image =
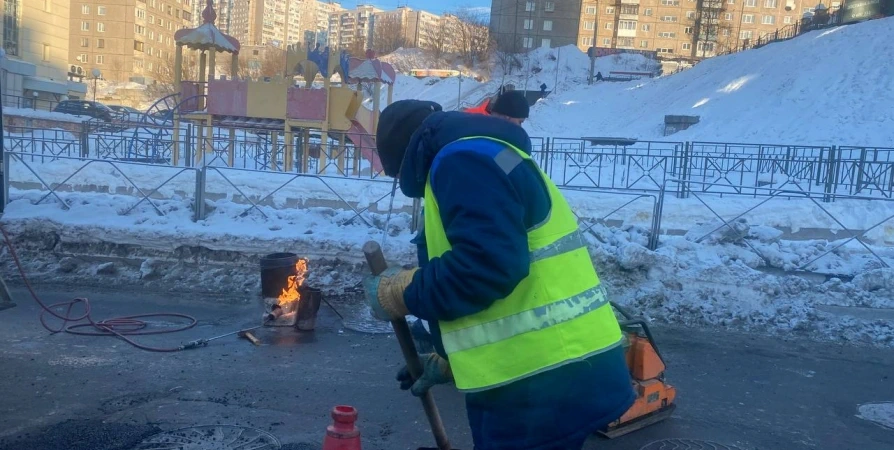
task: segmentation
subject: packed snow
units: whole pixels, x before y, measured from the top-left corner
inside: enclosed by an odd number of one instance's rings
[[[525,127],[534,136],[620,136],[663,141],[664,115],[695,115],[701,118],[697,125],[673,135],[672,140],[705,140],[717,142],[784,143],[804,145],[848,145],[889,146],[894,138],[894,82],[891,58],[878,58],[890,52],[882,36],[891,36],[894,17],[859,24],[811,32],[791,40],[740,53],[708,59],[691,69],[671,76],[620,83],[598,83],[592,86],[580,85],[548,97],[534,106]]]

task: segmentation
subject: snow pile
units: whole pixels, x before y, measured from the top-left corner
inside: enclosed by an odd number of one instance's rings
[[[412,69],[454,69],[449,62],[444,58],[438,59],[433,57],[430,52],[417,48],[400,48],[395,51],[379,58],[381,61],[389,63],[393,66],[396,72],[404,74],[409,74]]]
[[[385,228],[391,183],[329,178],[300,177],[283,186],[293,175],[225,169],[209,171],[206,184],[206,219],[193,223],[195,172],[173,168],[120,165],[122,173],[106,164],[90,164],[68,183],[91,183],[89,190],[109,193],[77,192],[82,189],[62,189],[57,193],[70,207],[66,210],[53,195],[34,205],[46,193],[19,183],[37,181],[35,176],[15,161],[10,168],[11,201],[2,219],[24,247],[33,246],[30,269],[49,278],[73,281],[119,279],[164,289],[197,283],[235,292],[254,292],[257,280],[253,257],[275,249],[327,261],[319,264],[328,289],[340,292],[352,290],[363,274],[360,246],[369,239],[381,241],[387,233],[385,248],[390,259],[410,265],[415,259],[408,199],[399,195],[394,201],[396,211]],[[815,226],[822,213],[809,211],[807,202],[774,201],[760,207],[755,213],[724,228],[707,208],[698,209],[694,200],[666,198],[664,227],[688,232],[662,236],[658,251],[647,250],[652,203],[645,198],[619,212],[613,211],[630,200],[628,196],[566,191],[569,202],[580,216],[596,267],[614,299],[656,320],[682,324],[802,334],[816,337],[894,345],[894,324],[887,320],[837,316],[822,310],[826,307],[894,308],[894,269],[894,247],[881,245],[872,247],[883,263],[857,243],[823,239],[795,240],[787,236],[793,228]],[[64,251],[46,252],[57,245],[71,245],[94,256],[120,245],[133,258],[133,248],[150,249],[144,260],[127,265],[63,259]],[[848,216],[854,205],[838,202],[822,206],[843,219],[847,227],[857,227],[891,213],[892,205],[879,204],[879,212]],[[59,160],[36,167],[44,182],[60,183],[77,168]],[[719,198],[712,201],[714,210],[730,220],[759,200]],[[217,268],[197,272],[183,267],[199,255],[217,251],[230,256]],[[889,221],[881,235],[872,235],[870,245],[894,239],[894,221]],[[155,190],[151,202],[141,201],[131,182],[147,193]],[[792,271],[805,265],[815,278],[795,276]]]
[[[3,114],[11,116],[16,116],[37,119],[59,121],[80,123],[92,119],[88,116],[80,116],[56,112],[37,109],[21,108],[9,107],[3,106]]]
[[[642,139],[668,139],[663,136],[665,115],[695,115],[701,118],[697,125],[673,135],[673,140],[703,140],[727,142],[784,143],[807,145],[870,145],[889,146],[894,137],[894,115],[890,106],[894,101],[894,86],[890,74],[894,68],[894,59],[877,57],[889,51],[885,43],[894,38],[894,17],[809,33],[791,40],[736,54],[708,59],[691,69],[671,76],[620,83],[601,83],[591,86],[583,85],[549,96],[533,108],[525,127],[533,136],[627,136]]]

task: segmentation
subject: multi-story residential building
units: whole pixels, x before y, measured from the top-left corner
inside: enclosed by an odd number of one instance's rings
[[[493,0],[490,27],[500,48],[517,51],[540,46],[558,46],[574,44],[585,51],[590,47],[632,49],[657,52],[660,57],[694,59],[700,59],[740,47],[748,41],[799,21],[803,13],[813,11],[817,0],[597,0],[555,1],[533,0]],[[832,4],[833,11],[841,5],[837,1]]]
[[[582,4],[580,0],[547,1],[541,0],[492,0],[490,16],[490,34],[500,48],[511,52],[515,52],[536,47],[553,47],[578,44]]]
[[[293,44],[299,42],[307,42],[313,35],[313,41],[319,40],[322,33],[328,31],[330,13],[341,8],[339,4],[314,0],[220,0],[232,2],[229,12],[229,33],[245,45],[254,46]]]
[[[401,6],[393,10],[375,13],[375,26],[373,34],[379,39],[386,33],[389,40],[398,40],[402,46],[414,48],[430,48],[435,41],[450,38],[442,33],[443,17],[426,11],[416,10],[405,6]]]
[[[101,70],[103,79],[117,82],[130,81],[149,84],[157,80],[166,81],[173,79],[172,72],[175,47],[174,33],[183,28],[194,26],[195,3],[203,0],[71,0],[69,55],[71,64],[82,66],[88,74],[93,68]]]
[[[86,85],[69,80],[69,0],[0,0],[3,6],[4,17],[0,27],[5,55],[0,61],[3,76],[1,81],[4,104],[16,106],[27,106],[48,105],[65,97],[79,98],[86,93]]]
[[[366,49],[373,39],[375,15],[384,11],[371,5],[359,5],[354,9],[334,12],[329,14],[329,47],[361,51]]]

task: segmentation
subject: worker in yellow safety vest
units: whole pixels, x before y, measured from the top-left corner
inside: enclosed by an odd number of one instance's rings
[[[424,198],[424,225],[416,239],[419,269],[390,268],[380,275],[363,280],[369,304],[376,316],[384,321],[410,314],[428,321],[436,352],[423,355],[424,373],[418,380],[411,379],[405,368],[397,375],[402,387],[419,396],[435,385],[453,382],[465,394],[468,417],[476,450],[578,450],[589,435],[622,416],[635,399],[623,351],[621,331],[569,205],[555,185],[531,160],[531,140],[521,126],[497,117],[442,111],[438,103],[409,100],[395,102],[382,112],[377,131],[377,150],[386,175],[399,178],[401,191],[410,198]]]

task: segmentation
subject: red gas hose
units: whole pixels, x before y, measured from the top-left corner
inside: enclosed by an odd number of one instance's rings
[[[197,319],[189,315],[178,313],[152,313],[118,317],[95,322],[91,316],[91,307],[88,298],[76,298],[70,301],[47,305],[37,296],[26,275],[10,238],[5,229],[0,224],[0,231],[24,283],[33,299],[42,309],[40,316],[40,321],[43,327],[54,334],[62,332],[76,335],[89,336],[114,336],[139,349],[154,352],[176,352],[182,350],[181,346],[170,348],[153,347],[140,344],[132,340],[127,336],[154,335],[179,332],[194,327],[197,323]],[[152,330],[147,330],[148,323],[142,320],[151,317],[182,318],[190,322],[176,329]],[[53,328],[46,323],[46,313],[62,321],[58,329]],[[72,316],[73,309],[80,304],[83,308],[83,314],[76,316]],[[62,307],[66,308],[65,314],[57,313]],[[84,321],[87,323],[75,323]]]

